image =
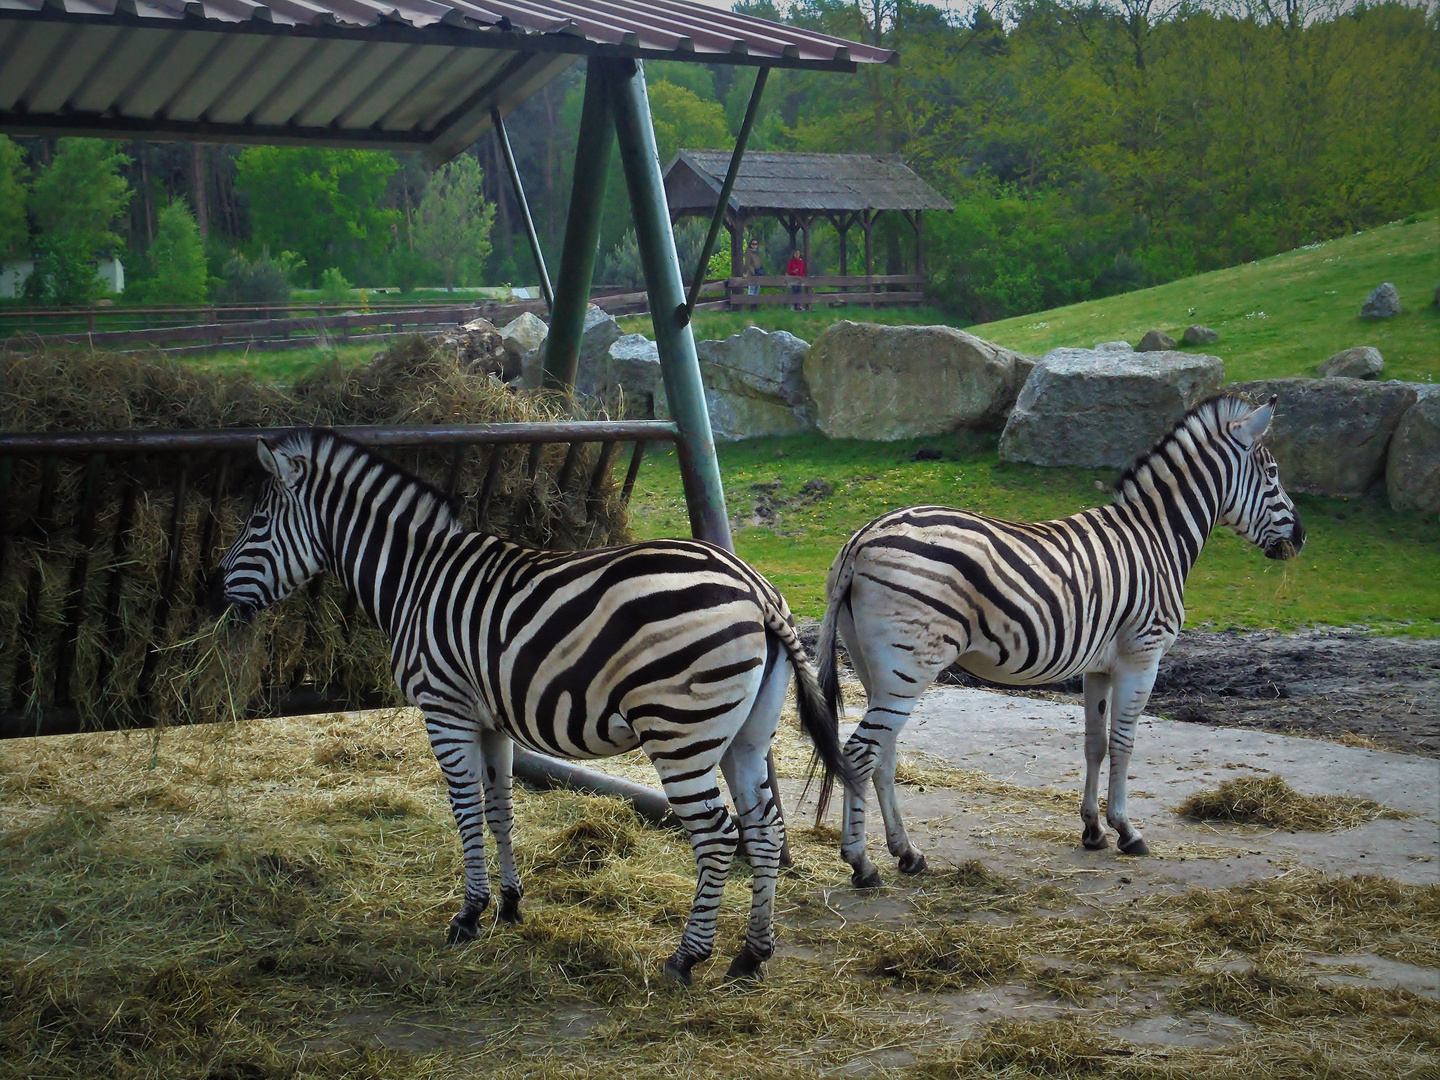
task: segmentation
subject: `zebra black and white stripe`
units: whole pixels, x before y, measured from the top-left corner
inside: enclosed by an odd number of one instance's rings
[[[859,887],[879,885],[879,873],[865,851],[865,779],[872,777],[891,853],[906,874],[923,870],[925,859],[906,834],[895,792],[896,738],[922,693],[940,672],[955,662],[980,677],[1007,684],[1035,686],[1084,674],[1086,779],[1082,804],[1083,844],[1098,849],[1108,842],[1099,818],[1099,773],[1108,746],[1110,765],[1106,815],[1124,854],[1146,854],[1146,843],[1127,818],[1126,781],[1136,721],[1154,685],[1158,664],[1184,624],[1184,581],[1214,527],[1225,524],[1275,558],[1291,558],[1305,541],[1299,514],[1280,484],[1275,460],[1259,440],[1270,423],[1276,399],[1257,409],[1235,396],[1219,396],[1200,403],[1121,477],[1113,503],[1052,522],[1015,523],[939,506],[910,507],[881,516],[853,535],[834,560],[827,582],[827,610],[818,645],[822,687],[837,706],[836,634],[843,640],[867,695],[867,711],[844,748],[860,787],[844,798],[841,851]]]
[[[654,764],[671,805],[689,833],[699,871],[689,923],[666,969],[682,981],[713,951],[717,909],[739,839],[753,868],[752,906],[744,945],[729,969],[729,977],[754,977],[773,950],[772,908],[784,827],[777,796],[768,780],[767,755],[794,667],[801,723],[832,775],[844,773],[836,717],[795,634],[789,609],[774,587],[732,554],[699,541],[669,540],[584,552],[537,552],[461,526],[443,493],[332,431],[310,429],[256,449],[268,476],[243,531],[219,565],[211,596],[217,609],[233,604],[245,616],[274,603],[323,570],[336,574],[390,640],[393,675],[407,700],[422,710],[433,749],[446,780],[464,851],[465,902],[449,926],[450,941],[471,940],[491,896],[482,831],[487,825],[497,841],[502,920],[518,922],[522,890],[512,851],[512,740],[535,751],[572,758],[602,758],[642,747]],[[727,779],[739,830],[717,787],[717,765]]]

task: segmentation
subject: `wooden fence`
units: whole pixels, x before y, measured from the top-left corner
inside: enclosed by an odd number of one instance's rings
[[[823,275],[800,277],[778,275],[729,278],[726,283],[728,303],[732,310],[781,305],[800,305],[805,307],[854,305],[881,306],[923,303],[923,275],[895,275]],[[762,289],[757,295],[748,294],[750,286]],[[783,291],[767,293],[763,290],[777,288]]]

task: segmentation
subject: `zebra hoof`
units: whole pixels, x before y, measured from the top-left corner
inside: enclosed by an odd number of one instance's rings
[[[747,946],[733,959],[725,975],[727,981],[743,980],[760,981],[763,977],[763,963],[766,958],[758,955]]]
[[[471,913],[466,910],[453,917],[448,927],[446,937],[446,944],[450,946],[464,945],[474,940],[478,935],[478,911]]]
[[[883,883],[879,870],[872,867],[867,873],[857,868],[852,872],[852,883],[856,888],[865,890],[878,889]]]
[[[510,924],[523,924],[523,916],[520,909],[520,903],[521,897],[517,895],[513,896],[505,895],[502,899],[498,914],[499,919],[503,922]]]
[[[915,875],[924,871],[928,865],[923,854],[913,851],[908,851],[899,859],[898,868],[902,874]]]
[[[1142,837],[1138,835],[1133,835],[1129,839],[1117,843],[1117,847],[1122,854],[1133,856],[1145,856],[1151,854],[1148,846]]]
[[[663,966],[664,973],[682,987],[690,987],[693,981],[690,969],[693,964],[679,959],[677,955],[666,960]]]
[[[1082,845],[1088,850],[1102,850],[1108,847],[1109,841],[1105,831],[1097,826],[1092,830],[1090,826],[1086,826],[1082,834]]]

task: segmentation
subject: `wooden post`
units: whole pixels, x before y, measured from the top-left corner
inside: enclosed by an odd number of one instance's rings
[[[810,226],[812,219],[807,217],[802,222],[802,233],[803,241],[802,258],[805,265],[806,277],[813,276],[813,271],[810,264],[811,260]],[[810,287],[807,281],[801,281],[801,291],[802,305],[807,311],[811,305],[807,302],[810,296]]]

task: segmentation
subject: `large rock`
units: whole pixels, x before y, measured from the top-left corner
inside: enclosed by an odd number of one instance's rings
[[[1288,490],[1335,496],[1357,496],[1365,492],[1385,475],[1387,449],[1400,420],[1417,400],[1415,389],[1403,383],[1367,381],[1340,377],[1319,379],[1289,378],[1236,384],[1226,389],[1247,394],[1259,404],[1274,394],[1279,398],[1267,441],[1280,466],[1282,482]]]
[[[1050,351],[1035,368],[1021,392],[1000,440],[1000,458],[1049,466],[1125,467],[1153,446],[1187,410],[1223,384],[1223,363],[1218,357],[1177,352],[1134,353],[1064,348]]]
[[[816,427],[828,437],[885,441],[940,434],[963,428],[998,428],[1018,394],[1024,366],[1014,352],[947,326],[884,326],[843,321],[833,324],[811,345],[802,367],[814,403]]]
[[[803,366],[809,346],[804,340],[783,331],[769,333],[753,326],[723,341],[709,340],[696,343],[712,427],[716,439],[733,440],[757,437],[794,435],[814,430],[814,405],[805,381]],[[656,417],[668,418],[669,414],[662,387],[656,398]]]
[[[1384,370],[1383,358],[1379,350],[1370,346],[1359,346],[1341,351],[1322,362],[1317,367],[1318,374],[1323,377],[1342,377],[1362,379],[1377,379]]]
[[[1389,318],[1401,313],[1401,304],[1397,289],[1393,284],[1387,282],[1376,288],[1363,304],[1360,314],[1362,318]]]
[[[579,393],[594,396],[603,396],[603,387],[608,377],[609,358],[608,353],[611,346],[622,337],[622,333],[615,318],[591,303],[586,311],[575,387]]]
[[[603,365],[599,368],[599,384],[597,396],[602,398],[617,416],[646,419],[655,417],[656,397],[660,393],[661,377],[657,344],[640,334],[621,335],[608,347]]]
[[[522,377],[527,368],[533,372],[537,367],[543,367],[543,350],[548,331],[546,324],[535,314],[526,311],[500,330],[506,357],[504,368],[506,380]]]
[[[1208,327],[1198,324],[1192,324],[1186,328],[1182,336],[1182,342],[1187,345],[1204,344],[1211,344],[1217,342],[1219,337],[1218,332]]]
[[[1135,352],[1158,352],[1175,350],[1176,346],[1174,339],[1157,329],[1152,329],[1145,334],[1135,348]]]
[[[501,335],[490,321],[482,318],[476,318],[437,335],[433,342],[442,349],[451,351],[460,369],[471,373],[501,376],[506,356]]]
[[[1440,513],[1440,393],[1427,393],[1404,413],[1390,442],[1386,465],[1387,492],[1391,506],[1397,510],[1408,510],[1431,514]]]

